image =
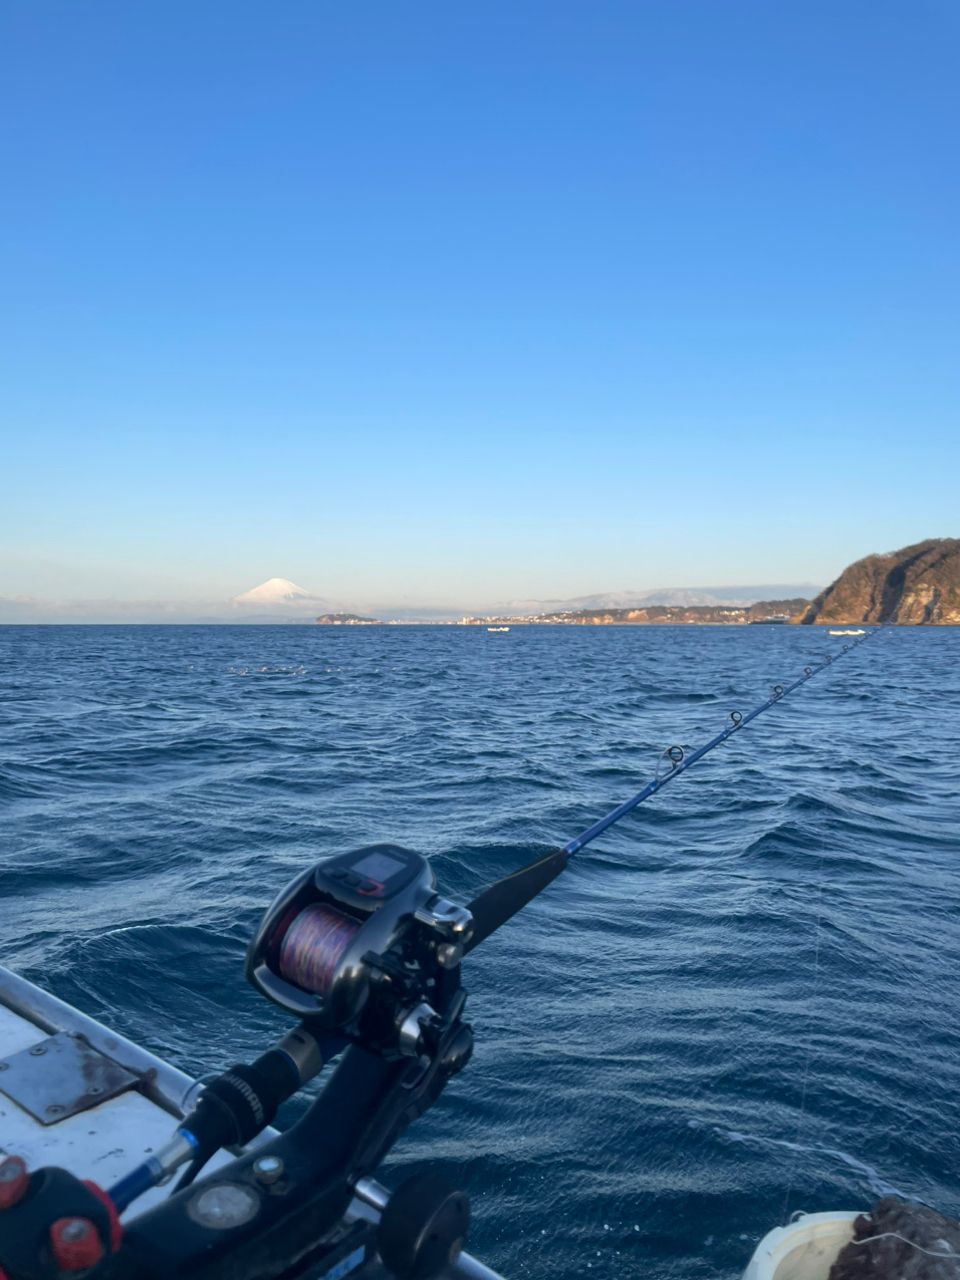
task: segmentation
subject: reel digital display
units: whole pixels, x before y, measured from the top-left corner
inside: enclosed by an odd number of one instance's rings
[[[411,993],[422,999],[435,970],[460,962],[459,945],[468,940],[472,919],[467,911],[438,897],[434,873],[422,855],[396,845],[378,844],[326,859],[300,876],[282,892],[267,911],[247,954],[246,976],[265,996],[318,1028],[354,1037],[375,983],[392,991],[390,1004],[409,1002]]]

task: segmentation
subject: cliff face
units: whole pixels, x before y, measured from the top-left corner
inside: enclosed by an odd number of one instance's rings
[[[850,566],[794,620],[803,623],[879,623],[960,625],[960,539],[931,539],[889,554],[869,556]]]

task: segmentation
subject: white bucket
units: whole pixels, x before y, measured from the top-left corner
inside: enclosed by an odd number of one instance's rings
[[[788,1226],[771,1230],[758,1245],[744,1273],[743,1280],[827,1280],[831,1268],[841,1250],[853,1237],[853,1222],[860,1215],[856,1212],[828,1212],[804,1215]]]

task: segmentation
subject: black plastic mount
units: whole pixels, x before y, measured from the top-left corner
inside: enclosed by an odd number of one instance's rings
[[[462,1192],[454,1188],[439,1174],[429,1171],[410,1177],[393,1193],[381,1219],[377,1238],[381,1259],[391,1274],[401,1280],[431,1280],[457,1258],[466,1240],[470,1218],[468,1197]]]
[[[357,1180],[374,1172],[401,1133],[436,1101],[450,1078],[465,1065],[473,1046],[470,1026],[456,1019],[441,1032],[429,1056],[392,1062],[354,1046],[347,1048],[324,1090],[301,1121],[278,1138],[191,1185],[129,1224],[120,1251],[95,1269],[96,1280],[170,1280],[265,1280],[283,1274],[296,1275],[303,1260],[327,1240],[334,1242]],[[258,1172],[258,1164],[271,1156],[269,1179]]]

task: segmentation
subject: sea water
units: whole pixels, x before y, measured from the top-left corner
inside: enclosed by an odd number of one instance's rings
[[[797,1210],[860,1209],[890,1189],[960,1212],[960,630],[896,629],[850,652],[595,842],[535,903],[470,957],[463,969],[477,1049],[468,1068],[395,1148],[382,1175],[388,1183],[429,1163],[471,1194],[474,1218],[470,1248],[510,1277],[735,1277],[763,1233]],[[0,960],[194,1074],[257,1054],[284,1029],[284,1017],[243,984],[243,948],[271,895],[316,858],[370,842],[397,841],[431,856],[442,888],[463,902],[494,879],[573,835],[648,780],[664,747],[697,745],[811,662],[844,646],[818,629],[784,627],[484,628],[279,626],[273,627],[0,627]]]

